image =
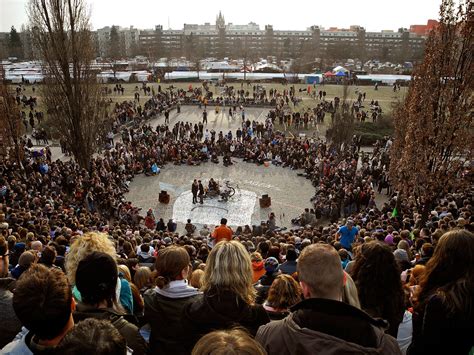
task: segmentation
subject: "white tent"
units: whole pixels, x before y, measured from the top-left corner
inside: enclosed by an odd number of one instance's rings
[[[350,71],[341,66],[338,66],[334,68],[333,71],[335,73],[343,71],[343,72],[347,72]]]

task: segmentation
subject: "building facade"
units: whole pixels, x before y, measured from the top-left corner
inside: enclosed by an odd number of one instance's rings
[[[151,30],[142,30],[138,37],[140,54],[144,55],[150,58],[175,57],[183,56],[189,59],[205,58],[212,57],[219,59],[226,58],[241,58],[246,57],[253,59],[275,56],[281,59],[305,57],[308,61],[323,57],[359,58],[395,60],[399,59],[410,60],[419,57],[423,51],[425,36],[402,29],[396,31],[366,32],[364,28],[359,26],[352,26],[348,29],[339,29],[335,28],[325,29],[315,26],[300,31],[288,30],[275,30],[272,25],[266,25],[262,30],[258,24],[237,25],[226,23],[223,15],[219,13],[214,24],[206,23],[202,25],[194,24],[185,24],[182,30],[165,30],[160,24]]]
[[[132,26],[125,28],[118,26],[116,26],[118,34],[118,41],[114,44],[111,43],[111,39],[112,27],[108,26],[95,31],[95,39],[98,57],[107,58],[113,50],[110,45],[114,45],[118,46],[117,52],[122,53],[124,58],[134,56],[138,54],[139,39],[140,31]]]

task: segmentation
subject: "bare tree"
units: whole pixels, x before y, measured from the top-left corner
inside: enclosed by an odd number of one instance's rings
[[[390,175],[392,183],[402,197],[412,197],[422,214],[422,223],[426,222],[429,212],[439,197],[449,192],[461,190],[469,184],[469,172],[466,168],[466,163],[472,162],[474,147],[473,103],[474,75],[473,69],[474,41],[473,4],[468,0],[464,0],[456,9],[453,0],[443,0],[440,9],[440,22],[438,27],[431,32],[427,41],[424,60],[414,73],[404,105],[397,110],[394,116],[395,133],[391,153]]]
[[[20,141],[21,131],[21,127],[20,112],[14,96],[10,90],[4,79],[3,69],[0,65],[0,139],[2,151],[0,153],[3,155],[7,153],[7,149],[9,149],[9,156],[17,161],[18,166],[21,166],[22,156],[22,149]]]
[[[338,151],[342,150],[343,146],[347,148],[353,136],[354,128],[354,119],[350,112],[348,99],[349,97],[349,87],[347,81],[344,82],[342,99],[338,98],[335,98],[333,112],[331,112],[331,124],[326,133],[327,138]]]
[[[56,130],[74,156],[79,165],[85,168],[96,150],[98,133],[103,123],[106,113],[105,106],[100,94],[100,87],[96,79],[96,74],[92,69],[91,65],[94,54],[89,22],[89,15],[86,9],[85,0],[29,0],[28,14],[34,42],[42,58],[45,75],[45,80],[42,90],[43,100],[46,106],[50,123]]]

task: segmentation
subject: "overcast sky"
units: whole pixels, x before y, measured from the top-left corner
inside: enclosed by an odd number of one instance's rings
[[[244,24],[252,21],[264,28],[265,24],[272,24],[276,30],[296,30],[305,29],[312,25],[347,28],[351,25],[362,25],[367,31],[396,30],[401,27],[408,27],[413,24],[425,24],[428,19],[437,18],[440,0],[340,0],[336,1],[304,0],[279,1],[250,0],[231,1],[227,0],[183,0],[179,1],[159,0],[88,0],[92,11],[92,24],[95,29],[110,25],[128,26],[132,25],[137,28],[151,28],[160,23],[166,30],[169,24],[172,29],[181,29],[184,23],[194,23],[201,24],[205,22],[215,23],[216,16],[221,9],[227,23]],[[29,0],[0,0],[0,32],[7,32],[13,24],[17,29],[28,22],[24,6]]]

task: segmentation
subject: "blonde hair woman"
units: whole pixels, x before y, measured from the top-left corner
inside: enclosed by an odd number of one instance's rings
[[[81,260],[94,252],[102,252],[111,256],[115,261],[117,255],[113,242],[109,239],[107,234],[95,232],[89,232],[78,238],[73,242],[67,255],[65,261],[66,274],[70,283],[73,287],[73,295],[76,300],[81,301],[80,293],[75,286],[76,281],[75,278],[77,268]],[[116,291],[121,305],[125,308],[126,312],[133,313],[133,298],[129,282],[123,278],[118,278]]]
[[[216,329],[227,329],[239,326],[247,329],[254,336],[260,326],[269,322],[270,320],[263,306],[255,303],[256,292],[252,284],[252,269],[250,257],[244,246],[239,241],[224,241],[218,243],[212,250],[207,260],[205,273],[203,278],[202,295],[186,306],[184,311],[185,323],[190,327],[187,331],[190,351],[200,337]]]
[[[355,283],[352,278],[348,273],[344,271],[344,283],[342,299],[343,302],[355,307],[359,309],[361,309],[360,303],[358,295],[358,291]]]
[[[102,252],[111,256],[116,260],[116,252],[115,247],[112,241],[108,239],[108,235],[103,233],[93,232],[89,232],[78,238],[73,242],[69,251],[66,256],[65,262],[66,274],[71,285],[75,285],[75,274],[80,261],[94,252]]]
[[[130,270],[126,265],[121,264],[117,266],[118,272],[120,277],[128,281],[131,289],[133,300],[133,305],[134,307],[133,314],[137,315],[142,315],[144,308],[144,302],[141,294],[139,289],[132,281]]]

